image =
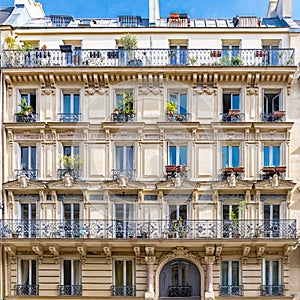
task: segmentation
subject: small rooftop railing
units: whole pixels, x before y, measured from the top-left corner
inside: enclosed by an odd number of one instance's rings
[[[132,238],[155,239],[214,239],[231,239],[235,238],[244,239],[254,238],[269,239],[294,239],[297,237],[296,220],[196,220],[184,220],[180,219],[175,221],[161,220],[117,220],[113,219],[109,220],[100,220],[0,220],[0,239],[41,238],[58,238],[62,239],[95,238],[115,239],[118,238],[125,239]]]
[[[294,49],[276,49],[272,50],[254,49],[227,50],[217,49],[155,49],[138,49],[134,50],[112,49],[73,50],[71,47],[69,52],[62,49],[25,51],[21,50],[5,50],[0,53],[1,59],[1,68],[13,68],[58,67],[84,67],[88,66],[95,67],[116,67],[120,66],[124,67],[163,66],[231,66],[235,67],[244,66],[295,66]]]

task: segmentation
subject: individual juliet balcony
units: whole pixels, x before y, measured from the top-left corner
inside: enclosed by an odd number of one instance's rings
[[[261,175],[262,179],[268,179],[272,178],[275,174],[277,174],[279,178],[284,179],[285,177],[286,170],[286,166],[264,166],[261,170]]]
[[[222,113],[222,122],[242,122],[243,120],[243,115],[240,111],[240,110],[235,109],[231,109],[226,113]]]
[[[111,290],[112,296],[116,296],[131,297],[135,297],[136,295],[136,287],[134,286],[117,286],[113,285],[111,288]]]
[[[79,122],[80,120],[81,114],[79,113],[58,113],[58,121],[61,122]]]
[[[285,121],[285,111],[275,111],[271,113],[263,113],[262,116],[262,121],[265,122],[281,122]]]
[[[243,296],[243,285],[221,285],[220,288],[220,296]]]
[[[22,175],[26,175],[26,177],[30,179],[34,179],[34,180],[38,178],[38,176],[39,170],[35,169],[16,169],[15,168],[14,173],[15,178],[19,178]]]
[[[135,170],[133,169],[112,169],[112,176],[114,180],[115,180],[121,177],[125,177],[129,179],[134,179],[135,177]]]
[[[295,65],[294,49],[289,48],[285,49],[272,49],[268,50],[256,49],[223,50],[219,49],[171,49],[139,49],[135,50],[97,49],[77,50],[71,49],[67,52],[60,49],[46,50],[48,51],[38,50],[27,51],[21,50],[4,50],[1,54],[1,68],[7,68],[64,67],[85,67],[89,66],[94,67],[113,67],[118,66],[135,67],[139,68],[145,66],[230,66],[234,67],[247,66],[291,66]]]
[[[119,111],[115,110],[111,115],[111,121],[114,122],[131,122],[135,121],[135,113],[126,113],[123,111]]]
[[[189,122],[190,120],[190,113],[172,113],[174,114],[167,113],[166,116],[168,122]]]
[[[240,167],[225,167],[221,170],[221,174],[222,180],[224,180],[228,178],[232,174],[234,174],[236,178],[242,179],[243,177],[244,171],[244,167],[242,166],[238,166]]]
[[[165,168],[166,173],[168,181],[174,178],[179,174],[181,177],[182,178],[187,179],[188,177],[189,170],[188,166],[174,165],[166,165]]]
[[[82,294],[82,285],[58,285],[58,292],[59,296],[81,296]]]
[[[184,285],[186,286],[169,286],[168,289],[168,296],[171,297],[191,297],[192,295],[192,286],[188,285]]]
[[[76,179],[80,178],[81,172],[82,171],[78,168],[60,168],[62,169],[58,169],[58,178],[60,178],[60,179],[64,177],[65,177],[66,174],[69,174],[72,178]]]
[[[85,220],[7,220],[0,220],[0,238],[5,239],[34,239],[38,238],[45,239],[59,238],[78,239],[92,238],[113,239],[130,239],[134,238],[149,239],[227,239],[239,238],[237,239],[271,239],[275,240],[286,239],[296,239],[297,233],[296,220],[292,219],[268,220],[179,220],[172,221],[166,220],[115,220],[113,219]]]
[[[29,113],[28,115],[16,113],[15,116],[15,122],[18,123],[34,123],[38,121],[38,114],[34,113]]]
[[[39,295],[39,286],[37,285],[28,285],[22,284],[20,285],[15,285],[15,292],[17,296],[35,296]]]
[[[283,296],[284,294],[284,285],[262,285],[261,288],[261,296]]]

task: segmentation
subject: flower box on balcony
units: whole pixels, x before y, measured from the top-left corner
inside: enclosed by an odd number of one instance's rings
[[[255,56],[258,57],[266,57],[268,55],[267,51],[266,51],[259,50],[255,52]]]
[[[273,115],[275,116],[273,117],[284,117],[285,115],[285,111],[274,111]]]
[[[221,57],[222,56],[222,52],[219,50],[213,50],[215,51],[211,51],[210,54],[211,57]]]
[[[231,167],[226,167],[222,169],[222,172],[225,173],[231,173],[235,170]]]
[[[176,172],[176,165],[166,165],[165,168],[167,173],[172,172]]]
[[[286,166],[277,166],[276,168],[275,166],[275,171],[281,173],[285,173],[286,171]]]
[[[230,109],[228,113],[228,116],[231,117],[239,117],[240,115],[240,110],[234,109]]]
[[[262,170],[264,173],[275,173],[275,167],[267,166],[268,167],[263,167]]]
[[[243,173],[244,171],[244,167],[235,167],[234,166],[233,171],[239,173]]]

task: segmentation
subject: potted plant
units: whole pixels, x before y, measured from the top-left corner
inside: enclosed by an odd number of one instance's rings
[[[172,117],[173,117],[175,112],[177,109],[177,103],[174,101],[168,101],[167,103],[166,110],[169,116]]]
[[[120,40],[120,44],[122,45],[126,55],[127,61],[129,64],[133,65],[136,63],[130,61],[131,58],[133,53],[134,53],[134,50],[138,48],[137,44],[138,42],[136,36],[128,33],[128,34],[123,35]]]
[[[68,172],[70,172],[72,170],[79,170],[80,168],[81,162],[80,158],[78,154],[72,156],[70,155],[63,155],[60,160],[62,164],[64,169]]]
[[[22,97],[20,103],[17,105],[21,108],[21,112],[20,110],[19,114],[23,114],[24,116],[28,116],[31,112],[32,114],[33,109],[31,105],[28,105],[27,100],[26,98]]]
[[[231,64],[234,65],[242,65],[242,60],[240,56],[240,54],[236,54],[238,55],[232,57],[231,60]]]
[[[133,115],[135,112],[133,108],[133,96],[132,92],[124,92],[122,95],[122,99],[124,106],[124,112],[125,116],[133,116]]]

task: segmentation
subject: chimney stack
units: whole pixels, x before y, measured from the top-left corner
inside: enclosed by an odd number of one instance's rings
[[[157,25],[160,18],[159,1],[160,0],[149,0],[149,24],[153,26]]]

